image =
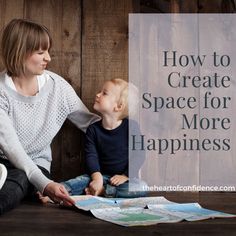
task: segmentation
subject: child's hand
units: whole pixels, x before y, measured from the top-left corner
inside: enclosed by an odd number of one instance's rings
[[[100,172],[94,172],[91,176],[92,180],[89,185],[89,187],[85,189],[86,194],[98,196],[98,195],[102,195],[104,191],[103,182],[103,178]]]
[[[111,179],[110,177],[110,182],[112,185],[119,186],[121,184],[125,183],[128,179],[128,177],[124,175],[114,175]]]
[[[92,180],[89,185],[89,187],[85,189],[86,194],[97,196],[102,194],[104,192],[103,181],[96,180]]]

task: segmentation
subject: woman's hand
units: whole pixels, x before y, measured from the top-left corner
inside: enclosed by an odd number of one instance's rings
[[[56,203],[58,203],[62,204],[66,206],[71,206],[75,204],[74,200],[71,198],[70,198],[69,194],[63,185],[55,182],[51,182],[46,186],[44,190],[43,195],[45,195],[49,197]]]
[[[125,183],[128,179],[129,178],[125,175],[115,175],[111,178],[110,179],[110,183],[115,186],[119,186],[121,184]]]

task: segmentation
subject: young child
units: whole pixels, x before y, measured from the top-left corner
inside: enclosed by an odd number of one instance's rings
[[[135,191],[129,192],[128,163],[128,114],[128,83],[121,79],[113,79],[105,82],[101,91],[96,96],[94,105],[94,109],[100,113],[103,119],[89,126],[86,133],[85,154],[87,171],[89,175],[82,175],[64,182],[62,183],[71,195],[79,195],[84,193],[94,195],[103,195],[109,197],[138,197],[145,196],[146,192],[137,192]],[[140,180],[136,179],[134,183],[138,185],[143,184]]]

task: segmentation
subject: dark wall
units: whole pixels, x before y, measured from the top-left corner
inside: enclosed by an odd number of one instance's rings
[[[64,77],[74,88],[85,104],[91,109],[95,95],[104,80],[116,77],[121,77],[128,81],[128,14],[133,12],[140,13],[167,13],[174,12],[179,13],[235,12],[235,2],[230,0],[193,0],[189,1],[179,0],[0,0],[0,29],[13,18],[26,18],[34,20],[44,24],[50,29],[53,39],[53,46],[51,52],[52,61],[48,68]],[[84,169],[83,152],[83,134],[70,123],[66,122],[62,129],[54,140],[52,145],[53,151],[53,159],[52,172],[55,179],[59,180],[71,178],[82,173]],[[3,65],[0,59],[0,68],[2,71]]]

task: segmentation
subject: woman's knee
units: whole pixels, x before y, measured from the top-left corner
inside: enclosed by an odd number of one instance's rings
[[[9,184],[11,184],[15,185],[21,189],[25,196],[27,194],[28,190],[30,184],[25,172],[19,169],[11,169],[9,170],[8,171],[7,180],[5,181]]]
[[[29,184],[26,174],[22,171],[18,169],[9,169],[6,181],[2,188],[0,192],[0,215],[14,208],[18,205],[20,204],[21,200],[23,200],[26,195],[27,195]]]

